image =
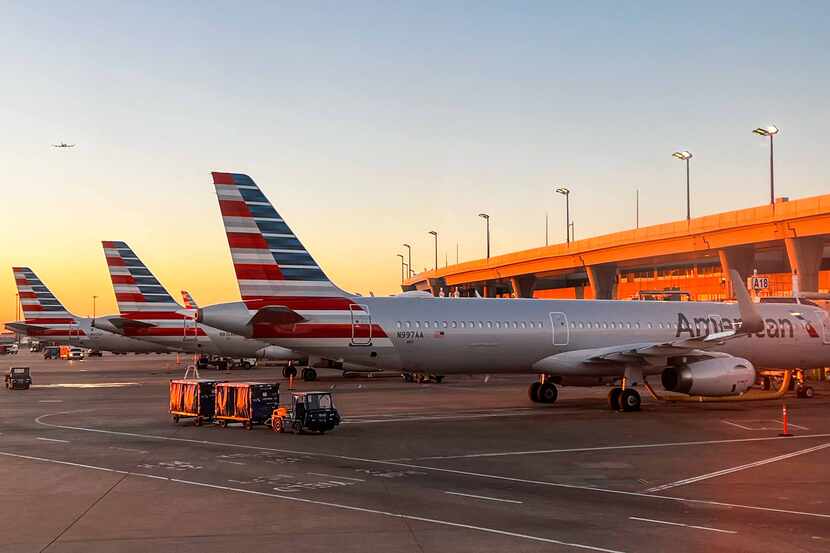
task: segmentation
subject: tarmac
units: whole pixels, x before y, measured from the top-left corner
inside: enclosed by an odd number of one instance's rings
[[[264,427],[174,424],[167,411],[168,381],[184,374],[171,355],[108,356],[80,361],[44,361],[37,353],[0,357],[0,367],[31,366],[33,389],[0,393],[0,552],[193,552],[292,551],[313,552],[717,552],[830,552],[830,385],[819,385],[814,399],[785,398],[793,437],[780,437],[782,400],[739,403],[667,404],[644,397],[641,413],[618,413],[606,408],[607,388],[562,388],[555,405],[535,405],[526,398],[531,375],[447,377],[442,385],[406,383],[397,375],[344,377],[335,371],[322,371],[316,383],[296,382],[297,390],[332,390],[344,422],[326,435],[278,434]],[[202,372],[202,377],[280,382],[283,400],[289,396],[280,368],[260,368],[250,371]]]

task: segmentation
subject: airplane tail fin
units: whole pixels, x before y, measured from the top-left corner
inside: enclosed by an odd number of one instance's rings
[[[20,300],[22,310],[25,321],[37,326],[50,327],[76,324],[76,317],[68,311],[49,289],[29,267],[12,267]]]
[[[158,312],[179,311],[181,307],[125,242],[117,241],[103,241],[102,243],[119,310],[122,314],[134,312]]]
[[[212,176],[242,298],[249,308],[256,309],[269,305],[281,305],[300,310],[345,310],[351,304],[350,295],[340,289],[330,280],[253,180],[245,174],[212,172]]]
[[[192,296],[189,292],[185,290],[181,290],[181,294],[183,299],[185,309],[199,309],[198,305],[195,301]]]

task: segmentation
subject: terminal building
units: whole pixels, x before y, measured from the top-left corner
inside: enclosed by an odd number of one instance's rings
[[[403,290],[425,290],[437,295],[458,293],[463,296],[575,299],[687,299],[705,301],[718,301],[733,298],[727,271],[736,269],[744,279],[757,274],[756,283],[768,284],[766,288],[756,287],[758,296],[793,296],[794,282],[803,297],[821,298],[830,291],[830,194],[790,201],[781,197],[773,204],[641,228],[460,263],[417,274],[403,283]]]

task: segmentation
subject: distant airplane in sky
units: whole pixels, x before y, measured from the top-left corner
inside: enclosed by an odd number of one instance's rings
[[[52,147],[57,148],[71,148],[75,147],[75,144],[69,144],[62,142],[58,144],[52,144]]]

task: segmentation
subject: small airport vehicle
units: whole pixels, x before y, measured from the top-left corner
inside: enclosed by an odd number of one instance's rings
[[[45,360],[54,359],[59,359],[61,354],[61,347],[57,346],[48,346],[43,349],[43,357]]]
[[[83,349],[78,347],[71,347],[68,352],[66,359],[73,360],[83,360],[85,357],[85,353]]]
[[[30,374],[30,367],[11,367],[5,377],[5,385],[8,390],[26,390],[30,388],[32,381]]]
[[[98,350],[91,349],[86,352],[86,356],[89,357],[102,357],[102,351]]]
[[[215,406],[215,388],[218,381],[206,379],[186,379],[174,379],[170,381],[169,390],[169,409],[173,422],[177,423],[182,418],[195,418],[195,426],[201,426],[203,422],[208,422],[213,419]]]
[[[19,348],[18,344],[14,343],[8,346],[8,353],[11,354],[15,355],[19,352]]]
[[[411,382],[424,383],[433,382],[439,384],[443,382],[444,375],[439,375],[428,373],[412,372],[406,371],[402,373],[402,377],[405,382]]]
[[[272,415],[279,405],[279,383],[238,382],[223,382],[216,385],[215,408],[214,418],[222,426],[227,426],[229,422],[241,422],[245,428],[250,430],[255,424],[267,424],[271,422]]]
[[[31,352],[38,352],[42,351],[42,346],[40,342],[34,341],[35,342],[31,342],[29,350]]]
[[[298,392],[292,394],[290,407],[280,407],[273,412],[271,420],[272,429],[277,432],[292,431],[296,433],[302,433],[307,431],[323,433],[334,429],[340,422],[340,416],[334,406],[331,392]]]

